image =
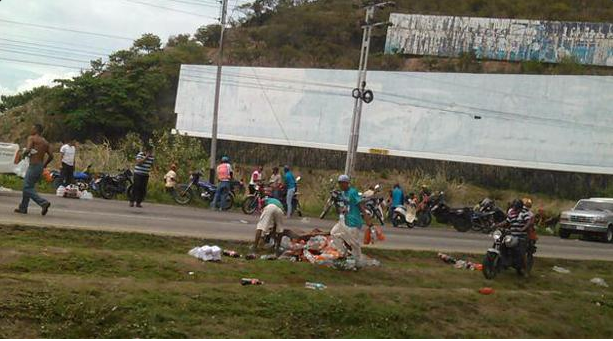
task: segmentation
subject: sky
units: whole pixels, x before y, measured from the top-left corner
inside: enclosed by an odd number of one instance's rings
[[[198,27],[218,22],[220,4],[215,0],[0,0],[0,95],[8,95],[27,90],[37,86],[52,84],[54,79],[71,77],[79,74],[80,68],[88,68],[89,61],[100,57],[104,58],[114,51],[131,46],[133,40],[145,33],[151,33],[159,35],[164,43],[169,36],[185,33],[194,33]],[[236,0],[229,0],[230,9]],[[73,31],[81,31],[95,34],[78,33]],[[51,29],[50,27],[59,28],[63,30]]]

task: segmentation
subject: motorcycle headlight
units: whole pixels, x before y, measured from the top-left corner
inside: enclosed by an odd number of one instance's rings
[[[494,240],[499,240],[501,238],[502,234],[503,233],[499,230],[497,230],[492,233],[492,236]]]
[[[516,237],[509,235],[507,236],[506,236],[504,240],[504,244],[509,248],[513,248],[513,247],[517,246],[518,242],[519,242],[517,238],[518,237]]]

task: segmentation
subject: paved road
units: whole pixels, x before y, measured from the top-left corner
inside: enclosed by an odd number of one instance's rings
[[[89,200],[64,199],[48,196],[52,204],[49,214],[45,217],[40,216],[40,210],[36,205],[32,206],[28,215],[16,215],[13,211],[20,199],[20,192],[0,192],[0,224],[16,224],[34,226],[72,228],[96,230],[140,232],[154,234],[199,237],[210,239],[251,240],[256,220],[255,216],[247,216],[240,213],[221,213],[199,208],[152,204],[146,204],[143,209],[129,208],[126,202],[99,199]],[[414,229],[410,230],[385,228],[387,240],[375,246],[379,248],[396,249],[431,250],[446,252],[458,252],[483,253],[491,244],[491,238],[486,235],[474,233],[459,233],[451,229],[437,228]],[[613,245],[597,242],[574,240],[562,240],[556,237],[542,236],[539,242],[538,256],[573,259],[593,259],[613,261]],[[286,223],[287,227],[300,231],[307,231],[316,227],[326,230],[332,227],[334,221],[323,221],[313,218],[308,219],[293,219]]]

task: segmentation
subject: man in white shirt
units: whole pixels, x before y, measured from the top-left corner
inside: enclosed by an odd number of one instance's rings
[[[255,169],[251,175],[250,181],[249,184],[249,190],[250,194],[254,194],[255,192],[256,185],[257,185],[262,181],[263,175],[263,166],[260,166]]]
[[[63,185],[66,186],[72,183],[73,181],[75,165],[76,147],[74,139],[69,141],[60,148],[61,160],[61,174],[63,181]]]

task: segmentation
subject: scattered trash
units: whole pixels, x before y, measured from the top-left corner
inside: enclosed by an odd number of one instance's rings
[[[112,311],[116,311],[118,307],[116,306],[115,306],[110,310]]]
[[[215,262],[221,261],[221,249],[217,246],[210,246],[206,245],[201,247],[196,247],[189,251],[188,254],[204,261],[217,261]]]
[[[562,267],[557,266],[553,266],[552,270],[556,272],[566,274],[570,273],[570,270],[566,269]]]
[[[603,287],[607,287],[608,288],[609,286],[605,281],[604,279],[596,277],[597,278],[593,278],[589,281],[592,283]]]
[[[194,272],[190,271],[189,273],[188,271],[188,275],[190,275],[190,276],[194,275]]]
[[[494,293],[495,292],[493,288],[488,287],[484,287],[480,289],[479,288],[479,293],[483,294],[484,295],[490,295]]]
[[[250,223],[246,220],[240,220],[239,222],[243,224],[247,224]]]
[[[93,194],[89,192],[86,190],[85,190],[81,192],[80,198],[86,200],[93,200]]]
[[[273,254],[269,254],[271,255],[261,255],[260,258],[262,260],[276,260],[277,258],[277,256]]]
[[[235,258],[241,258],[241,256],[238,252],[231,250],[224,250],[223,253],[224,256]]]
[[[322,283],[306,282],[305,284],[305,288],[315,290],[323,290],[327,288],[327,286]]]
[[[375,226],[365,229],[364,239],[364,243],[365,245],[374,244],[376,240],[380,241],[384,241],[385,239],[382,229],[380,226]]]
[[[257,255],[255,254],[250,254],[245,257],[248,260],[253,260],[257,258]]]
[[[550,227],[547,227],[546,230],[550,235],[553,235],[554,234],[554,230]]]
[[[460,260],[448,255],[442,253],[438,253],[438,257],[446,263],[454,265],[455,268],[460,269],[465,269],[473,271],[476,270],[480,271],[483,269],[483,265],[479,263],[469,262],[471,261]]]
[[[260,279],[252,278],[242,278],[241,281],[241,285],[245,286],[248,285],[263,285],[264,283],[265,282],[258,280]]]
[[[62,185],[60,185],[56,190],[56,196],[60,197],[64,197],[65,192],[66,188]]]
[[[310,219],[306,217],[305,217],[301,219],[301,222],[304,223],[309,223],[310,221]]]
[[[12,190],[11,189],[0,186],[0,192],[12,192]]]

